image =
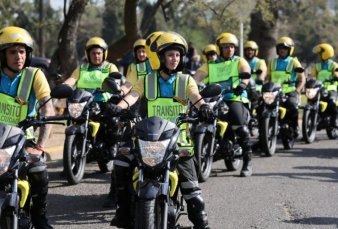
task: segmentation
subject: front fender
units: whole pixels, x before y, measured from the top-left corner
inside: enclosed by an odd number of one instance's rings
[[[85,126],[83,125],[72,125],[68,126],[65,130],[65,134],[68,135],[83,134],[85,133]]]
[[[18,180],[18,187],[21,191],[20,208],[23,208],[27,200],[29,193],[30,188],[29,183],[27,180]]]
[[[202,123],[198,124],[194,129],[194,133],[196,134],[199,134],[208,132],[212,133],[214,132],[214,128],[213,124],[207,123]]]
[[[138,193],[138,197],[144,199],[152,199],[156,198],[159,194],[166,194],[166,190],[168,189],[168,184],[160,183],[156,181],[151,181],[151,180],[140,182],[138,179],[139,175],[139,171],[136,169],[133,175],[133,187],[136,193]],[[172,172],[169,172],[170,187],[169,194],[172,198],[178,186],[178,175],[176,170]]]

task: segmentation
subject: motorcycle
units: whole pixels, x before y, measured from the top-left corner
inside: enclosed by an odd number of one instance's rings
[[[196,109],[192,106],[190,113],[188,115],[191,117],[195,117],[196,121],[192,123],[190,130],[191,134],[193,137],[194,147],[194,151],[196,162],[196,168],[199,179],[200,182],[204,182],[209,178],[211,171],[213,162],[219,160],[224,160],[226,168],[230,171],[236,171],[240,165],[240,159],[242,155],[242,150],[237,141],[237,137],[232,128],[228,128],[228,121],[224,119],[228,111],[228,107],[224,101],[221,93],[222,89],[217,83],[206,87],[200,93],[203,98],[213,110],[213,117],[208,121],[200,121],[196,118],[198,113]]]
[[[332,124],[331,119],[335,117],[327,111],[328,104],[326,100],[330,91],[336,91],[337,86],[335,84],[336,80],[326,80],[323,84],[322,82],[312,79],[307,81],[305,86],[306,88],[305,94],[307,98],[307,103],[304,107],[302,122],[302,130],[303,138],[306,143],[312,143],[315,139],[317,129],[318,130],[325,129],[329,139],[336,139],[338,135],[338,129]]]
[[[59,124],[64,125],[64,123],[54,122],[58,120],[64,120],[65,116],[56,116],[42,117],[38,115],[35,117],[28,117],[16,127],[4,124],[0,124],[0,194],[0,228],[5,229],[18,229],[29,229],[33,227],[30,218],[30,213],[31,199],[30,186],[27,175],[28,173],[28,163],[30,159],[24,147],[35,147],[35,142],[31,140],[26,140],[26,130],[32,127],[39,127],[46,124]]]
[[[29,199],[30,188],[27,177],[27,165],[28,155],[24,149],[24,147],[26,140],[26,135],[20,128],[2,124],[0,124],[0,132],[1,136],[0,149],[0,205],[1,209],[0,216],[0,228],[31,228],[32,226],[30,219],[30,197]]]
[[[290,149],[293,147],[295,139],[294,136],[294,131],[296,131],[292,127],[289,119],[285,119],[287,109],[279,105],[287,100],[287,95],[282,93],[282,86],[279,84],[271,82],[263,84],[262,91],[262,101],[260,105],[261,112],[260,117],[260,136],[259,136],[262,149],[266,156],[270,156],[274,155],[276,150],[277,138],[279,137],[281,138],[284,149]],[[288,85],[292,82],[288,81],[282,84]]]
[[[113,170],[113,160],[116,154],[124,132],[127,127],[125,123],[121,121],[119,117],[104,115],[104,103],[98,103],[93,101],[95,94],[98,93],[105,92],[105,90],[99,89],[92,93],[81,89],[76,89],[67,100],[67,105],[69,117],[68,122],[68,126],[65,131],[66,136],[65,138],[63,156],[63,162],[64,170],[68,183],[72,185],[77,184],[83,179],[86,163],[96,160],[98,164],[100,171],[104,173]],[[114,95],[114,93],[110,99],[116,99],[116,102],[121,99],[121,95]],[[67,90],[68,85],[57,85],[62,90]],[[123,78],[117,80],[124,81],[123,76],[119,75]]]
[[[181,216],[187,214],[184,204],[183,197],[180,193],[178,187],[179,182],[178,177],[178,173],[176,168],[180,157],[189,156],[185,151],[179,151],[177,144],[180,133],[181,126],[195,121],[195,119],[189,117],[185,114],[180,114],[175,123],[156,116],[142,119],[136,117],[128,110],[119,115],[130,118],[128,119],[133,121],[131,154],[135,155],[136,163],[132,179],[132,184],[133,196],[132,194],[133,224],[135,229],[143,229],[147,228],[160,229],[175,229],[180,228],[178,221]],[[118,86],[110,85],[112,93],[118,93]]]

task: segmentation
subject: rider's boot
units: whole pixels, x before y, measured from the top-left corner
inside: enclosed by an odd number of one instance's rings
[[[28,175],[31,186],[32,204],[31,211],[31,218],[34,228],[39,229],[51,229],[53,228],[48,222],[46,215],[47,198],[48,188],[48,174],[46,170],[44,169],[41,171],[35,171],[39,169],[38,167],[33,167],[30,171]]]
[[[194,224],[194,229],[210,229],[209,224],[208,226],[207,214],[205,211],[205,207],[204,202],[201,196],[199,195],[197,196],[192,198],[188,200],[186,200],[187,204],[187,208],[188,216],[189,220]]]
[[[122,178],[116,180],[116,185],[117,203],[118,207],[116,211],[115,217],[112,220],[110,225],[113,226],[124,228],[128,228],[129,227],[131,222],[130,218],[130,208],[131,200],[130,195],[129,186],[131,179],[131,172],[129,167],[115,166],[115,171],[116,177]]]
[[[245,151],[247,152],[243,152],[243,164],[242,169],[240,175],[242,177],[248,177],[252,175],[253,168],[252,163],[252,159],[251,161],[252,156],[252,152],[250,151]]]
[[[115,171],[113,170],[111,174],[111,180],[110,189],[107,197],[103,205],[104,208],[111,208],[116,209],[117,205],[116,198],[116,186],[115,175]]]
[[[236,130],[236,135],[237,133],[239,143],[242,148],[243,162],[243,166],[241,171],[240,174],[241,177],[247,177],[252,175],[252,161],[251,163],[252,153],[251,146],[249,142],[249,131],[247,126],[243,125]]]

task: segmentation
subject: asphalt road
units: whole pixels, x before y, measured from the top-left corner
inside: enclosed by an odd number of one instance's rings
[[[263,157],[255,154],[254,161],[254,176],[247,178],[239,178],[239,172],[227,172],[222,161],[214,163],[212,175],[207,182],[201,185],[211,228],[222,229],[244,229],[248,228],[261,229],[296,229],[338,228],[338,144],[338,140],[328,140],[324,132],[320,132],[316,141],[312,144],[305,144],[298,140],[293,150],[285,151],[279,143],[278,153],[272,157]],[[55,229],[68,228],[74,229],[113,228],[108,225],[113,217],[115,210],[101,208],[109,189],[110,175],[100,173],[97,165],[93,163],[88,165],[83,183],[73,186],[68,186],[66,181],[60,177],[61,165],[60,142],[62,142],[62,131],[56,131],[53,136],[54,144],[50,144],[48,148],[51,152],[48,167],[50,175],[49,204],[48,213],[49,219]],[[190,225],[185,216],[181,221],[182,225]]]

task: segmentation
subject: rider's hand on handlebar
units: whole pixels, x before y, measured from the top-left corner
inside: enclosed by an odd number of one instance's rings
[[[108,115],[116,115],[121,113],[122,108],[114,104],[108,102],[108,103],[105,104],[105,114]]]
[[[240,95],[243,93],[247,86],[245,83],[242,82],[233,90],[235,95],[239,96]]]
[[[202,104],[199,109],[199,119],[202,121],[207,121],[211,119],[212,119],[213,112],[212,111],[208,104],[204,103],[206,104]]]

